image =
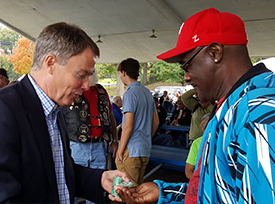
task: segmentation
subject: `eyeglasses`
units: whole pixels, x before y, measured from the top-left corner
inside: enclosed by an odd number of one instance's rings
[[[203,47],[200,47],[196,53],[184,63],[183,64],[182,63],[180,67],[184,70],[186,71],[186,68],[185,68],[187,64],[189,64],[194,58],[205,46],[201,46]]]

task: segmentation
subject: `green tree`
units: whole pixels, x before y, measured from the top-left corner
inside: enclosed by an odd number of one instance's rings
[[[1,47],[4,51],[0,57],[1,64],[0,65],[2,68],[6,69],[9,77],[10,81],[16,80],[22,75],[20,74],[16,74],[14,70],[13,71],[13,66],[11,62],[7,61],[9,56],[12,52],[12,50],[16,43],[19,37],[20,39],[21,35],[14,31],[7,28],[4,28],[0,27],[0,42],[11,42],[11,45],[2,45]]]
[[[116,64],[104,63],[100,64],[96,64],[96,67],[95,65],[99,78],[100,79],[111,78],[115,78],[116,80]]]
[[[252,64],[253,64],[263,59],[264,58],[251,58],[251,60]]]
[[[148,67],[149,73],[149,78],[153,79],[157,81],[160,81],[168,83],[184,83],[184,71],[181,69],[179,64],[175,63],[157,62],[153,62],[155,63],[150,63],[150,66]],[[155,81],[151,81],[149,82],[153,82]]]
[[[7,73],[9,77],[9,80],[12,81],[16,80],[22,75],[20,74],[16,74],[16,73],[13,69],[12,63],[11,63],[8,61],[9,55],[2,55],[1,58],[1,67],[7,70]]]
[[[7,28],[1,28],[0,26],[0,42],[11,42],[11,45],[4,45],[0,46],[5,50],[5,54],[9,54],[12,52],[13,46],[14,48],[16,41],[17,43],[18,38],[22,37],[21,35],[14,31]]]

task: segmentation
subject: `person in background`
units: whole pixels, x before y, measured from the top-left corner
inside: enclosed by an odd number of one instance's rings
[[[117,132],[118,138],[120,141],[122,129],[122,116],[123,118],[121,107],[122,109],[122,100],[121,96],[115,96],[113,99],[112,107],[113,109],[113,113],[116,121],[117,127]]]
[[[192,179],[191,178],[194,172],[195,168],[195,166],[199,149],[202,137],[202,136],[194,140],[192,144],[186,161],[185,174],[188,179]],[[204,131],[210,118],[211,113],[208,113],[203,116],[201,121],[200,128]]]
[[[180,97],[180,93],[178,92],[177,91],[173,97],[172,103],[173,105],[174,106]]]
[[[171,113],[173,106],[173,105],[169,96],[168,97],[168,92],[166,91],[164,91],[162,96],[161,96],[159,101],[161,106],[163,106],[165,109],[167,113]]]
[[[122,122],[122,109],[121,111],[122,105],[122,100],[121,96],[115,96],[113,99],[112,106],[113,112],[116,122],[117,126],[119,126]]]
[[[159,101],[160,105],[163,105],[164,100],[165,101],[169,101],[170,102],[171,101],[168,95],[168,92],[166,90],[162,93],[164,94],[160,97]]]
[[[169,147],[174,146],[174,143],[171,135],[167,134],[166,134],[159,129],[155,132],[155,133],[152,139],[152,144],[154,145],[171,146]],[[159,104],[158,97],[154,97],[154,101],[157,109],[159,121],[159,127],[163,125],[166,121],[167,114],[165,109]]]
[[[149,160],[151,149],[151,138],[157,130],[159,123],[158,115],[154,101],[150,91],[146,88],[137,80],[139,75],[140,64],[137,60],[130,58],[122,61],[118,66],[118,70],[120,73],[121,80],[126,87],[127,85],[127,90],[124,94],[123,99],[123,113],[122,132],[119,147],[117,152],[116,163],[117,169],[126,172],[135,185],[142,184],[145,169]]]
[[[64,117],[60,112],[61,106],[70,105],[74,99],[81,95],[84,90],[89,90],[89,76],[93,74],[96,60],[99,55],[99,48],[83,30],[76,26],[62,22],[46,26],[36,39],[31,70],[21,81],[0,90],[0,203],[59,203],[64,204],[73,203],[74,197],[78,196],[99,203],[105,203],[104,190],[111,192],[114,176],[122,176],[125,180],[130,181],[125,172],[115,171],[107,171],[99,169],[91,169],[75,164],[71,156],[69,142]],[[115,197],[108,196],[114,200],[119,200]]]
[[[181,100],[182,99],[178,99],[177,103],[178,109],[173,112],[171,117],[170,120],[171,120],[170,124],[173,125],[190,125],[191,119],[191,111],[185,106]]]
[[[154,102],[156,106],[157,111],[159,120],[159,126],[162,126],[166,121],[167,114],[165,109],[164,107],[160,105],[158,97],[153,97],[154,101]]]
[[[177,91],[175,94],[175,98],[174,96],[172,104],[173,106],[171,110],[171,114],[172,113],[176,110],[177,110],[178,106],[177,107],[177,102],[180,97],[180,95]]]
[[[238,16],[227,12],[221,12],[214,8],[210,8],[197,13],[186,20],[180,29],[178,42],[175,48],[157,57],[168,62],[180,63],[185,72],[185,81],[193,86],[198,95],[199,99],[203,102],[217,103],[213,110],[213,115],[208,124],[203,135],[194,174],[188,183],[168,183],[158,180],[151,182],[145,183],[135,188],[128,190],[120,188],[116,190],[122,200],[128,203],[238,203],[274,203],[275,163],[275,120],[274,116],[275,92],[275,74],[267,69],[263,63],[253,66],[247,50],[247,38],[244,23]]]
[[[116,124],[108,94],[102,85],[98,84],[98,76],[96,70],[89,78],[90,90],[84,91],[82,95],[74,99],[73,103],[69,106],[66,106],[62,108],[70,141],[71,154],[76,164],[95,169],[106,169],[106,163],[112,161],[107,161],[107,151],[113,151],[113,159],[115,157],[118,146],[118,140],[116,128]],[[91,203],[93,202],[87,201],[85,203]],[[75,199],[75,203],[77,203],[77,199]],[[110,148],[108,147],[110,142]]]
[[[9,84],[9,80],[8,77],[7,72],[4,68],[0,68],[0,89],[8,85]]]
[[[191,116],[191,111],[187,108],[185,106],[181,100],[180,97],[177,102],[177,104],[178,108],[173,112],[171,117],[170,120],[170,125],[176,126],[181,125],[185,125],[189,126],[191,122],[192,114]],[[184,132],[177,130],[171,130],[173,131],[168,131],[167,133],[172,135],[173,140],[175,145],[178,145],[183,147],[187,147],[188,145],[188,132]]]
[[[196,97],[195,98],[196,92],[194,89],[192,89],[182,94],[181,99],[184,104],[188,109],[192,111],[192,116],[189,134],[190,145],[192,144],[193,140],[194,140],[202,136],[203,132],[203,131],[200,127],[200,126],[202,119],[203,116],[208,113],[211,113],[214,107],[214,105],[212,105],[208,100],[207,102],[201,101]]]

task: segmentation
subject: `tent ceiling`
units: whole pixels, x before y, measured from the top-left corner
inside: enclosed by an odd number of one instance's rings
[[[248,36],[248,46],[251,57],[269,57],[275,55],[275,1],[267,0],[237,0],[233,1],[217,0],[120,0],[49,0],[45,1],[39,0],[1,0],[0,15],[0,22],[15,30],[31,40],[35,40],[40,31],[46,26],[53,23],[63,21],[77,25],[84,29],[95,42],[100,34],[103,43],[98,44],[101,51],[101,56],[98,63],[116,63],[126,58],[131,57],[138,59],[141,62],[148,62],[157,61],[156,56],[161,53],[176,46],[178,31],[182,22],[195,13],[206,8],[213,7],[226,12],[231,12],[239,16],[244,20]],[[158,38],[148,38],[152,33],[152,29],[155,29],[155,34]]]

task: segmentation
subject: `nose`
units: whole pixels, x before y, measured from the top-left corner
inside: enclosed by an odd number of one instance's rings
[[[189,76],[188,72],[185,72],[184,77],[185,82],[190,82],[191,80],[190,76]]]
[[[88,91],[90,87],[89,81],[89,77],[86,77],[82,84],[81,89],[84,91]]]

